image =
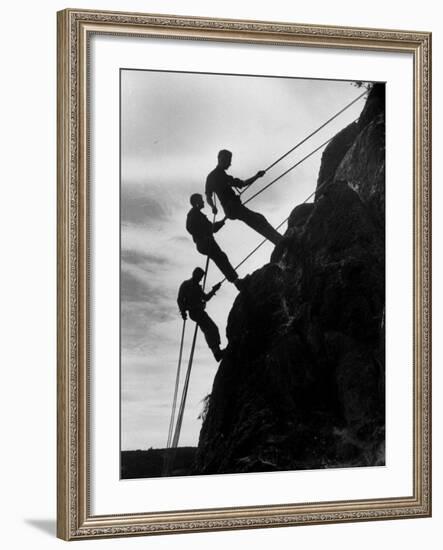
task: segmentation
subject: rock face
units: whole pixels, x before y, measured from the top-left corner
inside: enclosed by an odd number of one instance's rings
[[[283,243],[276,248],[269,263],[249,276],[230,313],[227,329],[228,347],[215,379],[209,404],[201,431],[194,471],[201,474],[247,472],[378,465],[384,464],[385,418],[384,351],[385,259],[384,213],[385,177],[384,85],[374,85],[358,122],[352,124],[339,133],[324,151],[314,203],[296,206],[291,214]]]

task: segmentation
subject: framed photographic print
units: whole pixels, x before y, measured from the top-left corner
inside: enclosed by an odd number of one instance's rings
[[[422,517],[431,515],[430,366],[430,154],[430,33],[92,11],[69,9],[58,13],[58,536],[67,540],[89,538]]]

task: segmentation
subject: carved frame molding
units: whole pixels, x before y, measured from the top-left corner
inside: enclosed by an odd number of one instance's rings
[[[58,198],[57,241],[58,265],[58,384],[57,399],[58,431],[57,510],[58,536],[66,540],[102,537],[176,533],[420,517],[431,516],[431,243],[431,33],[420,32],[308,25],[285,23],[129,13],[103,12],[70,9],[58,13],[58,154],[57,177]],[[402,498],[214,509],[127,515],[94,516],[90,515],[88,472],[88,160],[88,131],[87,64],[88,40],[93,33],[193,40],[233,41],[250,43],[410,52],[414,58],[414,394],[414,437],[413,496]]]

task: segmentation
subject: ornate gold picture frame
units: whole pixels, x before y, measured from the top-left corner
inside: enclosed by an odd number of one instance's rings
[[[70,9],[58,12],[58,352],[58,536],[64,540],[270,527],[373,520],[429,517],[431,513],[431,203],[431,33],[422,32],[319,26],[257,21],[242,21],[161,15],[107,12]],[[406,372],[412,387],[412,443],[411,494],[389,497],[315,501],[268,503],[266,491],[254,505],[144,510],[103,514],[93,512],[92,502],[90,442],[94,434],[91,418],[91,325],[95,322],[91,310],[91,293],[90,270],[93,253],[90,242],[94,212],[91,203],[91,118],[90,87],[94,69],[90,60],[91,39],[96,35],[140,39],[197,41],[202,44],[245,44],[271,47],[316,48],[322,51],[343,50],[355,52],[405,53],[413,57],[413,102],[412,191],[413,235],[403,235],[411,253],[412,293],[403,299],[412,304],[411,360],[412,370]]]

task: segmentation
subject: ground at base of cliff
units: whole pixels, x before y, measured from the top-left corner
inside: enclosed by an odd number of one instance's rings
[[[121,475],[121,479],[136,479],[143,478],[164,477],[164,468],[168,455],[173,455],[173,462],[167,477],[178,476],[186,476],[192,474],[194,460],[196,453],[196,447],[180,447],[176,449],[158,449],[121,451],[121,465],[120,469]]]
[[[197,447],[180,447],[176,449],[158,449],[121,451],[121,479],[133,479],[188,476],[211,475],[206,472],[200,472],[196,467],[195,460],[197,452]],[[326,461],[316,468],[313,468],[308,460],[293,466],[279,469],[270,461],[263,459],[258,461],[256,457],[244,457],[242,461],[244,466],[244,472],[239,471],[225,472],[225,474],[238,473],[253,473],[277,471],[290,471],[316,469],[353,467],[359,466],[351,461],[339,463]],[[169,456],[169,470],[166,474],[165,467]]]

